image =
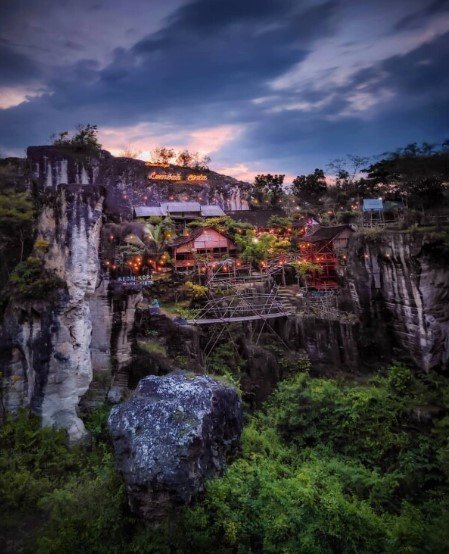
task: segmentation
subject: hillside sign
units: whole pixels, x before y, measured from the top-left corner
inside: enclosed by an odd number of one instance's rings
[[[148,179],[151,180],[169,181],[176,182],[187,182],[191,183],[206,182],[208,178],[206,174],[188,174],[185,179],[180,173],[161,173],[153,172],[148,175]]]

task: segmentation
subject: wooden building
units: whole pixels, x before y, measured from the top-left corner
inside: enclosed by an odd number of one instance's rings
[[[189,235],[180,237],[171,242],[168,246],[171,254],[174,271],[181,272],[189,271],[201,267],[214,260],[219,261],[226,258],[235,257],[236,253],[236,245],[229,236],[210,227],[203,227],[196,230]]]
[[[308,286],[320,290],[324,290],[335,289],[339,287],[339,280],[338,269],[341,263],[344,262],[349,239],[356,229],[351,225],[338,225],[340,226],[320,227],[310,235],[303,238],[300,242],[301,258],[306,261],[320,266],[322,270],[311,273],[308,278]]]

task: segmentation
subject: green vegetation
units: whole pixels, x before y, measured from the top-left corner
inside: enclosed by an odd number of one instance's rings
[[[249,230],[243,235],[235,237],[236,242],[241,251],[241,258],[246,261],[252,263],[258,263],[289,250],[290,246],[290,240],[277,237],[276,235],[268,233],[264,233],[258,236],[251,230]]]
[[[262,174],[256,176],[250,195],[249,201],[252,207],[257,209],[271,207],[278,207],[284,195],[283,186],[285,175],[281,174]]]
[[[19,263],[15,268],[11,274],[7,288],[7,292],[13,297],[23,299],[47,299],[55,290],[66,287],[65,282],[56,275],[45,268],[44,263],[41,259],[30,256],[24,261]]]
[[[314,173],[307,175],[301,175],[296,177],[293,182],[292,190],[293,194],[299,203],[303,203],[315,205],[320,203],[327,192],[327,185],[323,169],[315,169]]]
[[[31,250],[33,242],[33,232],[35,215],[32,201],[28,193],[24,192],[17,192],[10,189],[3,191],[0,195],[0,287],[5,284],[9,277],[10,273],[16,264],[22,261]]]
[[[13,539],[25,546],[25,552],[52,553],[104,552],[179,553],[332,553],[446,553],[449,542],[449,503],[448,492],[449,464],[448,415],[449,387],[444,377],[430,376],[415,377],[405,366],[397,365],[364,384],[334,379],[312,378],[303,372],[281,383],[264,410],[251,417],[244,430],[241,456],[233,462],[223,477],[209,482],[204,498],[193,507],[181,509],[157,529],[143,527],[128,512],[122,483],[114,471],[113,461],[105,427],[107,407],[96,411],[87,424],[93,435],[91,448],[67,449],[63,432],[38,428],[37,421],[23,413],[14,421],[10,419],[0,431],[0,516],[5,540],[10,544]]]
[[[161,355],[165,357],[167,356],[167,351],[165,346],[158,342],[152,341],[137,341],[137,347],[141,350],[147,353],[152,354]]]
[[[78,125],[76,133],[70,136],[68,131],[61,132],[51,137],[53,145],[68,149],[78,153],[95,154],[99,152],[102,146],[99,142],[98,137],[98,125],[87,124],[85,125]]]
[[[208,155],[201,156],[200,152],[192,152],[186,149],[179,151],[167,146],[157,146],[151,153],[152,161],[157,164],[175,164],[179,166],[196,170],[208,171],[211,159]]]
[[[215,229],[220,232],[228,233],[231,237],[235,237],[236,234],[242,234],[245,230],[252,229],[252,225],[247,223],[243,223],[235,220],[229,216],[220,216],[211,218],[194,220],[187,225],[191,228],[206,227],[211,227]]]

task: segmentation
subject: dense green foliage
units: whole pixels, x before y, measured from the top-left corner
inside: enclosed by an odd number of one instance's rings
[[[249,201],[251,206],[256,209],[271,207],[277,207],[284,195],[283,186],[285,175],[283,174],[260,174],[255,177],[254,183],[250,194]]]
[[[11,271],[17,263],[21,261],[30,252],[33,242],[33,231],[35,214],[32,201],[28,193],[20,191],[20,192],[10,189],[5,189],[0,195],[0,287],[3,286],[8,279]]]
[[[249,230],[243,235],[236,235],[235,240],[241,252],[241,258],[245,261],[252,263],[258,263],[280,254],[288,250],[290,246],[290,240],[286,238],[280,238],[273,234],[267,233],[263,233],[257,236],[253,230]]]
[[[324,171],[320,169],[315,169],[314,173],[307,175],[302,175],[298,176],[293,180],[292,191],[293,194],[300,203],[313,204],[319,204],[322,198],[327,193],[327,186]]]
[[[98,125],[87,124],[85,125],[80,124],[77,128],[77,132],[70,136],[68,131],[64,131],[52,136],[53,145],[57,146],[76,152],[91,154],[95,154],[99,152],[102,146],[99,142],[98,137]]]
[[[0,515],[6,538],[25,536],[26,527],[32,519],[33,524],[26,534],[26,551],[46,553],[104,552],[293,553],[444,553],[449,543],[448,461],[449,387],[441,377],[416,377],[404,366],[396,365],[386,374],[364,383],[312,378],[303,372],[280,384],[264,410],[251,417],[244,430],[241,456],[232,463],[224,476],[209,483],[204,498],[193,507],[181,510],[157,529],[143,527],[127,511],[123,487],[115,472],[104,425],[107,409],[94,413],[87,425],[94,434],[91,449],[67,449],[61,432],[37,429],[37,423],[22,415],[14,422],[8,422],[0,432]]]
[[[55,290],[66,287],[65,282],[56,275],[45,268],[42,259],[31,256],[24,261],[19,263],[11,274],[7,289],[11,297],[23,299],[47,299]]]

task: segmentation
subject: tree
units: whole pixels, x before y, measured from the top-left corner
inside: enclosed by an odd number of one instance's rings
[[[258,236],[257,237],[253,230],[249,230],[243,235],[236,235],[235,240],[241,251],[241,255],[242,259],[250,263],[259,263],[287,250],[290,245],[290,241],[287,239],[280,239],[275,235],[268,233],[264,233]]]
[[[121,157],[124,157],[133,159],[137,159],[142,153],[142,151],[134,149],[130,146],[127,146],[120,154]]]
[[[420,146],[415,142],[393,152],[383,154],[381,159],[366,169],[369,181],[375,186],[382,196],[391,199],[405,199],[412,208],[430,208],[441,203],[445,186],[449,178],[449,154],[445,141],[438,150],[435,145],[424,143]]]
[[[193,155],[186,149],[178,153],[176,160],[176,164],[181,166],[184,167],[190,167],[193,161],[194,155]]]
[[[31,249],[33,241],[34,215],[35,217],[33,205],[28,193],[24,192],[11,192],[0,195],[0,282],[6,282],[13,267],[19,262],[23,261],[24,257]]]
[[[277,207],[284,194],[283,187],[282,187],[285,175],[277,174],[261,174],[256,176],[250,196],[250,203],[255,207],[267,207],[265,206]]]
[[[77,126],[77,133],[70,137],[69,132],[68,131],[64,131],[52,136],[53,145],[71,148],[78,150],[86,150],[99,151],[102,146],[98,140],[98,125],[88,124],[83,125],[81,124]]]
[[[307,292],[308,285],[307,276],[314,273],[323,273],[323,267],[318,264],[304,260],[299,260],[291,264],[296,271],[298,282],[298,286],[301,279],[304,283]]]
[[[155,148],[151,153],[152,160],[156,163],[160,163],[167,164],[172,161],[176,154],[175,150],[172,148],[164,146],[160,146]]]
[[[194,169],[201,170],[205,171],[209,169],[209,165],[211,161],[211,160],[210,156],[206,155],[202,157],[199,156],[199,154],[195,154],[194,158],[193,167]]]
[[[323,169],[315,169],[314,173],[307,175],[301,175],[296,177],[293,182],[292,191],[298,201],[313,205],[319,204],[322,198],[327,193],[327,185]]]

